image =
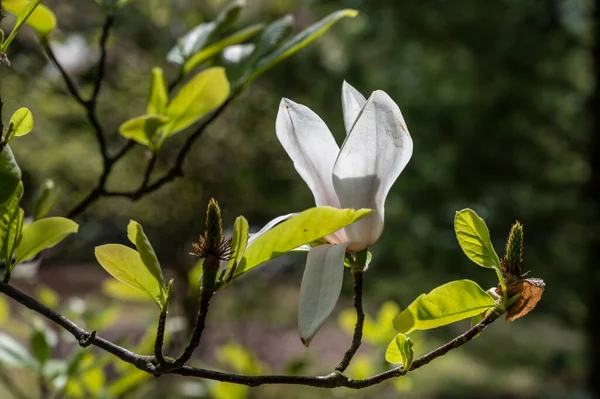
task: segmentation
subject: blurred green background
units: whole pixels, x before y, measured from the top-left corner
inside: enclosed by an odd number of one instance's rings
[[[595,153],[597,147],[595,70],[594,3],[587,0],[499,1],[451,0],[259,0],[249,1],[237,25],[268,21],[292,12],[300,29],[340,8],[358,8],[360,16],[340,22],[324,36],[253,83],[203,135],[184,164],[185,176],[136,202],[115,198],[102,199],[78,218],[81,233],[45,256],[38,276],[18,282],[26,287],[42,284],[57,291],[66,307],[75,298],[85,298],[93,309],[115,301],[101,295],[101,280],[108,276],[93,260],[93,245],[126,240],[126,225],[130,217],[142,223],[169,275],[194,264],[188,252],[203,227],[205,207],[210,196],[221,203],[226,227],[242,214],[256,230],[273,217],[313,206],[312,196],[275,137],[275,118],[281,96],[308,106],[324,119],[341,145],[344,136],[340,97],[344,79],[366,95],[382,88],[399,104],[414,141],[414,156],[386,199],[386,229],[380,242],[372,248],[374,262],[366,275],[366,308],[373,317],[386,300],[405,306],[417,296],[453,279],[470,278],[487,288],[493,285],[496,277],[463,257],[453,232],[454,211],[470,206],[486,219],[499,253],[511,224],[519,219],[525,227],[525,269],[546,281],[546,295],[532,314],[511,324],[497,322],[479,339],[418,371],[407,382],[386,384],[359,392],[291,387],[255,388],[247,394],[253,398],[395,398],[590,398],[600,396],[600,333],[595,283],[600,283],[596,263],[598,232]],[[13,146],[29,195],[46,178],[52,178],[62,193],[52,214],[65,215],[94,185],[102,168],[95,141],[80,106],[67,94],[59,75],[51,68],[32,34],[22,33],[11,47],[12,70],[2,72],[1,84],[6,116],[22,105],[33,110],[36,130]],[[218,364],[218,349],[230,342],[242,343],[270,372],[327,372],[339,361],[350,340],[334,317],[306,351],[295,333],[297,297],[305,255],[290,255],[262,267],[216,296],[209,334],[200,354],[209,364]],[[109,44],[107,73],[100,100],[100,116],[114,151],[124,143],[117,133],[120,123],[144,112],[152,66],[163,66],[168,80],[175,77],[178,69],[164,60],[177,38],[197,24],[213,19],[225,1],[134,1],[120,11]],[[53,45],[84,92],[91,90],[103,14],[92,0],[44,1],[57,14],[59,30],[52,37]],[[209,388],[181,378],[164,377],[135,392],[130,397],[217,397]],[[153,317],[151,306],[126,305],[110,327],[113,336],[137,340]],[[116,190],[138,187],[148,156],[139,146],[118,166],[108,185]],[[384,344],[366,344],[352,372],[382,371]],[[467,328],[462,324],[419,336],[415,347],[418,354]],[[181,134],[168,141],[161,153],[156,175],[170,166],[187,134]],[[351,280],[348,276],[336,315],[351,305]],[[14,318],[27,311],[13,307]]]

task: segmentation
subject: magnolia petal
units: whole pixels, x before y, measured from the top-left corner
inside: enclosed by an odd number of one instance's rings
[[[344,267],[344,257],[348,243],[338,245],[326,244],[310,249],[307,258],[307,262],[302,281],[299,302],[298,324],[300,337],[304,345],[308,347],[313,337],[331,314],[338,300],[342,287]]]
[[[317,206],[330,206],[339,208],[339,201],[333,188],[332,173],[334,164],[339,152],[339,147],[324,122],[312,111],[307,107],[284,98],[281,102],[276,122],[276,131],[278,139],[292,160],[297,171],[306,183],[313,194]]]
[[[344,81],[342,87],[342,105],[346,134],[349,134],[353,125],[367,101],[363,95],[346,81]]]
[[[400,110],[391,98],[383,91],[375,91],[369,98],[343,145],[334,167],[333,182],[342,208],[370,208],[376,211],[347,227],[345,231],[351,244],[349,251],[360,251],[375,243],[382,233],[384,220],[384,203],[389,190],[412,156],[413,143]]]

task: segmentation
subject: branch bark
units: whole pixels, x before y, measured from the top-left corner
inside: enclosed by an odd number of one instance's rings
[[[346,387],[354,389],[360,389],[376,385],[389,379],[399,377],[407,373],[402,367],[397,367],[365,379],[352,379],[337,371],[326,375],[318,376],[299,376],[277,375],[249,376],[185,366],[169,370],[162,374],[175,374],[184,376],[201,378],[255,387],[260,385],[271,384],[301,385],[324,388]],[[5,283],[0,282],[0,291],[6,295],[56,324],[72,335],[82,346],[93,345],[146,372],[158,376],[162,375],[155,365],[156,359],[152,356],[146,356],[134,353],[93,333],[87,332],[69,319],[47,307],[28,295]],[[503,314],[503,310],[495,309],[479,323],[451,341],[431,352],[416,359],[413,363],[410,371],[416,370],[452,350],[458,348],[468,342],[480,333]]]
[[[364,274],[362,270],[352,270],[354,294],[354,306],[357,316],[357,321],[355,327],[351,346],[345,354],[340,364],[336,367],[336,371],[343,372],[346,370],[362,342],[363,328],[365,317],[364,311],[362,305],[362,294],[363,278]]]

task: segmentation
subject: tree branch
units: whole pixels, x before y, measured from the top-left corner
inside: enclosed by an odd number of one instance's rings
[[[408,373],[400,366],[365,379],[352,379],[339,372],[321,376],[294,376],[280,375],[248,376],[185,366],[180,368],[169,370],[164,373],[201,378],[250,386],[251,387],[268,384],[277,384],[300,385],[325,388],[346,387],[354,389],[360,389],[372,386],[392,378],[398,377]],[[0,281],[0,291],[6,295],[58,325],[75,337],[81,346],[93,345],[146,372],[155,375],[160,375],[154,364],[156,360],[153,356],[144,356],[132,352],[92,333],[87,332],[72,321],[11,286]],[[420,368],[437,358],[465,344],[479,334],[489,325],[499,318],[505,312],[499,309],[495,309],[479,323],[451,341],[427,354],[415,359],[409,372]]]
[[[357,316],[357,321],[355,327],[351,346],[345,354],[344,357],[335,370],[339,372],[343,372],[346,370],[355,354],[361,345],[365,316],[362,305],[362,294],[363,276],[364,274],[362,270],[352,270],[354,285],[353,283],[354,291],[354,306]]]
[[[102,28],[102,32],[99,44],[101,55],[98,64],[98,72],[95,81],[94,89],[89,101],[93,109],[95,106],[101,87],[105,75],[107,52],[106,46],[110,33],[110,31],[115,21],[115,14],[112,13],[107,15]]]

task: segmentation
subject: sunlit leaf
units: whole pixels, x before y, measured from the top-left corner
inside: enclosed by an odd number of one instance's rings
[[[155,252],[152,246],[144,232],[142,227],[138,222],[131,220],[127,227],[128,239],[135,245],[142,260],[150,272],[156,279],[162,287],[166,289],[161,267]],[[161,298],[162,302],[167,298]]]
[[[474,316],[496,306],[495,300],[476,283],[470,280],[457,280],[435,288],[430,293],[421,295],[397,316],[394,320],[394,325],[397,331],[407,334],[416,330],[432,329]]]
[[[288,219],[256,237],[252,236],[244,256],[239,264],[234,277],[241,275],[264,263],[303,245],[315,241],[332,233],[350,224],[372,212],[370,209],[355,210],[351,209],[339,209],[331,207],[315,207],[304,211]]]
[[[168,101],[168,97],[166,84],[164,78],[162,69],[156,66],[152,71],[152,76],[147,107],[146,114],[151,115],[161,115],[165,112]]]
[[[294,17],[290,14],[288,14],[269,24],[258,39],[255,52],[253,55],[257,60],[271,52],[278,46],[291,34],[294,24]]]
[[[393,321],[400,311],[399,305],[392,301],[385,301],[380,308],[375,319],[366,313],[363,325],[363,341],[375,346],[382,346],[387,344],[397,333],[393,326]],[[357,320],[355,309],[346,309],[338,316],[338,324],[347,335],[352,336],[354,332],[355,325]]]
[[[405,371],[410,370],[414,356],[413,341],[407,336],[405,334],[399,333],[394,338],[388,345],[385,355],[386,361],[395,364],[402,364]]]
[[[491,243],[489,231],[483,219],[478,216],[472,209],[465,209],[456,213],[454,225],[457,238],[460,245],[467,257],[477,264],[484,267],[499,270],[500,266],[500,260]]]
[[[29,133],[33,128],[34,120],[33,122],[33,117],[29,109],[22,107],[17,110],[11,117],[10,122],[12,125],[12,135],[17,136],[23,136]]]
[[[38,220],[23,228],[21,240],[15,251],[16,264],[32,257],[44,249],[51,248],[61,241],[70,234],[77,233],[78,229],[78,224],[66,218],[60,217],[52,217]]]
[[[248,222],[242,215],[236,218],[233,229],[233,233],[231,243],[231,247],[233,255],[228,264],[228,268],[231,269],[235,265],[237,265],[244,255],[248,243],[249,233],[248,235],[249,227]]]
[[[260,60],[257,64],[255,69],[250,76],[247,83],[251,82],[266,71],[295,53],[319,37],[323,34],[342,18],[349,17],[354,17],[359,13],[355,10],[347,9],[337,11],[308,27],[288,40],[270,54]]]
[[[152,146],[153,141],[155,141],[159,128],[169,121],[169,117],[162,115],[144,115],[129,120],[123,123],[119,128],[119,133],[124,137],[135,141],[146,146]]]
[[[164,305],[163,298],[166,298],[166,289],[152,273],[148,269],[144,263],[139,253],[133,249],[119,244],[108,244],[96,247],[95,252],[96,258],[103,268],[114,277],[120,281],[149,295],[157,304],[161,309]]]
[[[56,309],[58,307],[60,300],[59,294],[47,286],[41,285],[36,290],[36,298],[43,304],[48,307],[52,309]]]
[[[198,66],[210,59],[224,50],[226,47],[245,42],[254,36],[264,28],[264,24],[256,24],[240,30],[225,38],[207,46],[193,56],[186,62],[185,62],[183,70],[186,75]]]
[[[191,125],[219,107],[223,104],[229,95],[230,89],[230,85],[227,79],[224,68],[220,67],[213,67],[205,70],[199,73],[186,84],[169,104],[167,108],[166,113],[170,120],[162,129],[164,136],[167,137],[180,131]]]
[[[22,233],[24,218],[24,212],[22,208],[17,208],[10,217],[7,229],[2,237],[2,242],[1,253],[4,259],[5,264],[10,265],[8,270],[12,270],[18,262],[17,260],[12,263],[13,257],[22,237]]]
[[[9,145],[7,145],[0,151],[0,204],[8,200],[12,195],[21,179],[21,172],[15,160]]]
[[[135,302],[147,302],[153,300],[146,293],[132,287],[117,280],[113,279],[107,279],[102,282],[102,292],[107,295],[111,297],[122,301]]]
[[[28,23],[40,36],[45,36],[51,32],[56,26],[56,18],[53,12],[45,6],[39,4],[40,0],[29,1],[27,0],[2,0],[2,7],[7,11],[17,16],[17,21],[13,30],[3,45],[3,49],[5,52],[11,42],[23,23]]]
[[[20,181],[12,194],[4,203],[0,204],[0,259],[6,262],[12,259],[12,255],[21,231],[19,229],[19,225],[20,212],[19,203],[23,194],[23,185]]]

